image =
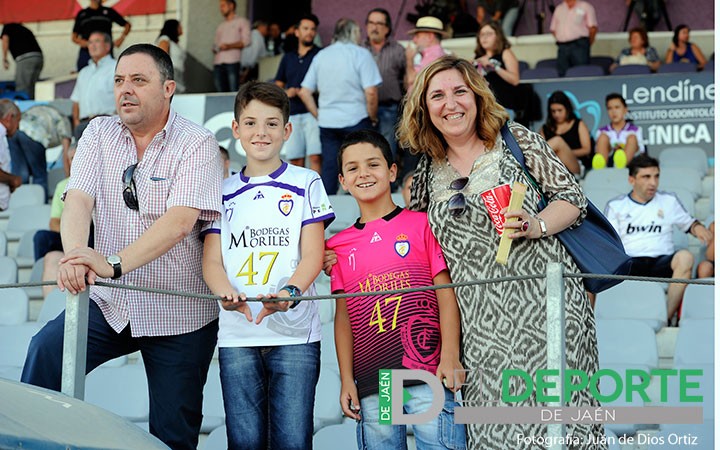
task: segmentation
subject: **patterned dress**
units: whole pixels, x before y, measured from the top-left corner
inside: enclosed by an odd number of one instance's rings
[[[529,186],[523,208],[532,214],[537,213],[538,192],[534,190],[507,146],[499,135],[492,150],[478,157],[473,166],[468,184],[463,190],[467,203],[464,213],[455,219],[448,212],[448,200],[456,192],[448,188],[452,181],[461,176],[446,161],[438,162],[423,156],[416,171],[412,189],[411,209],[427,210],[430,225],[444,252],[453,282],[462,282],[532,274],[544,274],[549,261],[562,262],[567,272],[579,272],[571,257],[555,236],[534,240],[519,239],[513,242],[507,266],[494,262],[500,239],[479,193],[499,185],[519,181]],[[467,406],[538,406],[534,394],[521,403],[487,404],[488,400],[497,401],[501,400],[501,374],[504,369],[519,369],[534,375],[535,371],[546,368],[545,289],[544,278],[522,281],[478,285],[456,289],[462,320],[462,354],[464,367],[471,371],[462,394]],[[510,123],[510,128],[525,156],[528,169],[538,182],[550,201],[565,200],[579,207],[584,218],[586,199],[571,173],[567,170],[539,135],[518,124]],[[568,277],[565,281],[566,333],[566,367],[594,373],[598,367],[594,317],[580,279]],[[468,449],[498,449],[535,448],[517,443],[517,435],[546,437],[546,426],[537,424],[469,424],[468,429]],[[566,432],[584,445],[569,448],[599,448],[588,443],[590,434],[596,436],[595,443],[604,434],[602,425],[581,424],[566,426]],[[568,406],[599,406],[586,389],[572,394]],[[521,382],[510,385],[511,392],[519,392],[525,385]],[[476,369],[482,370],[482,382],[472,379]]]

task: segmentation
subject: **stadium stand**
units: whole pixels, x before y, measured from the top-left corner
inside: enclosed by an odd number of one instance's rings
[[[609,320],[622,319],[639,320],[647,324],[656,332],[667,324],[667,308],[665,292],[659,284],[635,281],[625,281],[597,295],[595,306],[595,317],[599,320]]]

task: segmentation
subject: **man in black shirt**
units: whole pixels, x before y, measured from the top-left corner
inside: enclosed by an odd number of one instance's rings
[[[77,14],[72,33],[72,41],[80,46],[80,50],[78,55],[77,66],[78,71],[87,65],[90,57],[87,47],[89,37],[93,32],[98,31],[112,36],[112,24],[116,23],[124,28],[122,35],[113,41],[115,49],[120,47],[131,28],[131,24],[127,21],[116,11],[112,8],[102,6],[103,0],[91,0],[89,7],[82,10]]]
[[[9,67],[8,50],[9,50],[15,62],[16,67],[15,76],[15,87],[16,91],[23,91],[27,93],[32,100],[34,97],[35,85],[39,77],[43,67],[44,61],[41,49],[34,35],[29,29],[18,23],[9,23],[4,26],[1,34],[3,58],[3,66],[6,71]]]

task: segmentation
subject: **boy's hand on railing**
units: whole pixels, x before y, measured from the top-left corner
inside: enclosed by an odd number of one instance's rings
[[[234,290],[231,292],[223,294],[218,294],[221,298],[222,296],[221,305],[225,310],[232,311],[236,311],[244,315],[248,321],[252,321],[252,315],[251,310],[247,302],[247,296],[243,293],[238,293]]]
[[[289,301],[263,301],[263,308],[258,315],[256,319],[256,324],[260,324],[264,318],[277,312],[287,312],[290,308],[292,301],[288,300]],[[265,296],[258,295],[258,299],[263,299],[290,298],[290,294],[286,290],[282,290],[277,293],[270,293]]]

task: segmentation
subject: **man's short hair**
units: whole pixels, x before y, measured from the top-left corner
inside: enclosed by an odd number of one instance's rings
[[[382,134],[370,129],[363,129],[352,132],[346,136],[341,145],[338,152],[338,167],[341,174],[342,174],[343,155],[345,150],[350,146],[363,143],[367,143],[379,149],[387,163],[388,168],[390,168],[394,162],[392,152],[389,144],[387,140]]]
[[[296,26],[299,27],[301,22],[304,20],[308,20],[313,22],[317,28],[318,24],[319,26],[319,20],[317,16],[311,13],[306,13],[301,16],[298,20]]]
[[[284,90],[273,83],[254,81],[250,81],[241,86],[236,96],[234,110],[236,122],[239,119],[243,111],[252,100],[256,100],[266,105],[280,109],[282,113],[284,124],[288,123],[289,117],[289,100]]]
[[[141,44],[134,44],[123,51],[117,59],[116,68],[122,58],[134,54],[146,54],[152,58],[161,76],[161,82],[168,80],[174,80],[174,71],[172,61],[167,53],[157,46],[150,44],[143,43]]]
[[[659,163],[657,159],[651,157],[645,153],[641,153],[633,158],[628,164],[629,176],[635,176],[641,168],[659,167]]]
[[[234,0],[221,0],[224,1],[227,3],[232,5],[234,10],[237,8],[236,1]]]
[[[0,119],[5,118],[8,114],[15,117],[20,116],[20,110],[16,104],[12,101],[8,99],[0,99]]]
[[[346,42],[357,43],[356,38],[359,37],[360,33],[359,25],[354,20],[346,18],[340,18],[336,23],[333,36],[333,42]]]

